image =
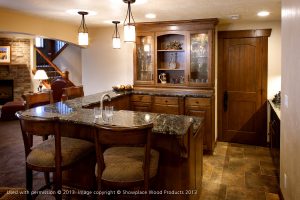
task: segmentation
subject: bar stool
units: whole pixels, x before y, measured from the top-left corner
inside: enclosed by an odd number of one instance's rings
[[[98,190],[102,190],[104,188],[130,188],[138,186],[142,186],[142,189],[148,192],[144,199],[148,199],[149,183],[150,179],[154,178],[157,173],[159,158],[159,152],[155,150],[151,149],[151,136],[153,124],[149,124],[131,128],[121,127],[117,127],[106,125],[96,125],[95,134],[95,139],[97,162],[95,172],[97,178]],[[112,147],[104,149],[107,145]],[[98,197],[101,198],[102,194]]]
[[[94,143],[79,139],[65,137],[61,137],[60,123],[57,118],[51,118],[47,119],[43,118],[36,118],[23,116],[21,112],[17,112],[16,114],[20,121],[20,122],[25,150],[26,166],[26,188],[29,192],[26,199],[32,199],[31,195],[33,176],[32,171],[47,172],[53,172],[53,181],[54,189],[56,192],[55,199],[62,199],[61,189],[62,191],[62,171],[72,168],[74,166],[87,156],[94,152]],[[54,139],[53,137],[44,141],[32,147],[31,141],[31,135],[45,136],[46,135],[54,135]],[[46,185],[40,188],[39,190],[45,189],[50,186],[47,182]]]
[[[79,97],[83,97],[84,95],[84,93],[83,86],[72,86],[74,87],[69,87],[63,88],[62,99],[63,100],[68,100],[73,99]]]

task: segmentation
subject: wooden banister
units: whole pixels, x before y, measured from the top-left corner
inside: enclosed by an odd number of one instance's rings
[[[69,86],[75,86],[75,84],[69,80],[69,73],[68,71],[62,72],[48,57],[35,46],[34,49],[35,47],[35,49],[38,53],[51,67],[55,69],[55,71],[57,71],[62,78],[66,80]],[[35,71],[37,70],[32,70],[33,74],[35,74]],[[46,82],[44,81],[43,82],[46,86]],[[65,44],[63,48],[66,48],[66,46]]]

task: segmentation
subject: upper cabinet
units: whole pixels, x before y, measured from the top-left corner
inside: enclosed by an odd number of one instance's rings
[[[183,85],[185,77],[187,65],[186,60],[187,57],[185,48],[186,46],[186,34],[182,32],[160,32],[156,34],[156,48],[157,46],[156,55],[156,81],[157,85],[164,86],[170,84],[172,85],[177,84]]]
[[[215,27],[218,22],[218,19],[205,19],[201,20],[180,21],[147,23],[137,23],[137,29],[136,44],[134,52],[134,83],[135,87],[161,87],[184,88],[209,88],[213,89],[214,85],[214,34]]]
[[[154,44],[154,34],[152,33],[138,33],[136,37],[136,45],[134,51],[134,64],[135,68],[134,73],[134,78],[135,84],[154,84],[154,53],[155,49]]]

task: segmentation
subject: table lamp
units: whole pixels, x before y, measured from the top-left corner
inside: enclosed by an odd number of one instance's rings
[[[38,92],[41,92],[42,90],[42,80],[47,80],[48,78],[47,74],[46,74],[45,70],[37,70],[34,76],[35,81],[36,80],[39,80],[40,82],[38,88]]]

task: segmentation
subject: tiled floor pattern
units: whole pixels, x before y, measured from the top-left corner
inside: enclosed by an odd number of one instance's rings
[[[213,155],[204,155],[203,178],[203,186],[200,200],[209,200],[278,200],[279,198],[278,194],[279,190],[278,175],[278,163],[273,163],[269,148],[230,143],[218,142]]]
[[[200,200],[278,200],[278,180],[276,174],[278,170],[273,163],[268,148],[244,145],[218,142],[213,156],[204,155],[203,178],[203,187]],[[24,150],[19,123],[18,121],[0,122],[0,186],[17,187],[25,187]],[[43,183],[43,174],[34,172],[35,181],[34,182],[35,188]],[[53,197],[46,197],[40,196],[36,199],[53,199]]]

